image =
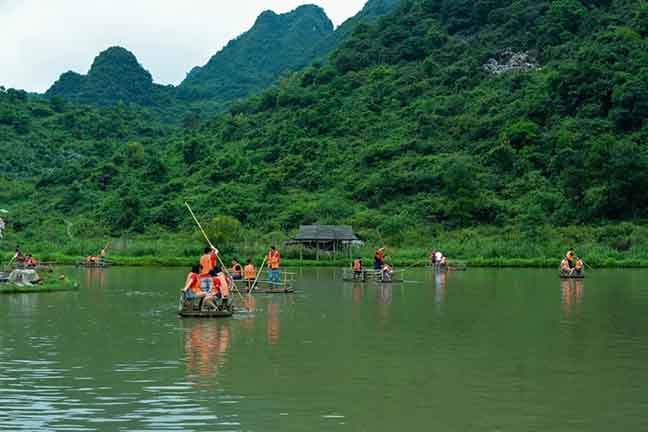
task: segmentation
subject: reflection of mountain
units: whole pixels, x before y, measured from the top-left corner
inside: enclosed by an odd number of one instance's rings
[[[184,339],[184,347],[186,359],[187,375],[187,380],[199,386],[206,385],[214,382],[214,378],[218,376],[219,371],[224,365],[226,361],[226,356],[230,342],[230,331],[229,324],[225,322],[209,321],[202,322],[187,322],[191,326],[185,330]]]

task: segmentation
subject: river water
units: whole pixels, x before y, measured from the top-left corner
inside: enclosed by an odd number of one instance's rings
[[[181,269],[146,269],[114,268],[103,270],[65,270],[82,282],[79,292],[0,296],[0,430],[55,431],[167,431],[331,431],[635,431],[648,430],[648,271],[592,271],[585,281],[560,282],[554,270],[470,270],[463,273],[437,275],[421,270],[411,271],[406,284],[390,286],[344,283],[333,269],[298,269],[298,291],[295,295],[256,296],[246,304],[252,310],[226,320],[184,320],[176,317],[177,295],[186,273]]]

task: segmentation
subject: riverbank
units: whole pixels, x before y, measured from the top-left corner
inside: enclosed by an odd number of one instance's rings
[[[451,262],[465,264],[469,267],[478,268],[558,268],[561,258],[508,258],[504,257],[494,258],[475,257],[470,258],[450,260]],[[109,258],[111,266],[126,267],[189,267],[197,262],[197,258],[185,257],[143,256],[126,256],[114,255]],[[648,259],[619,259],[602,257],[588,260],[586,264],[592,268],[648,268]],[[288,259],[282,259],[283,267],[333,267],[340,268],[350,266],[351,260],[347,259],[312,260]],[[67,265],[72,266],[79,263],[80,257],[71,256],[60,254],[44,254],[36,254],[42,261],[58,265]],[[421,259],[400,258],[396,257],[391,262],[397,268],[414,268],[427,266],[427,260]],[[370,266],[372,262],[371,256],[364,256],[363,260],[366,266]],[[11,259],[11,255],[5,255],[1,257],[2,263],[6,263]],[[256,266],[260,265],[261,259],[257,259]]]
[[[371,238],[372,231],[358,233],[365,241],[364,245],[352,248],[351,257],[362,257],[366,266],[370,266],[375,248],[386,246],[387,261],[399,268],[425,266],[431,249],[439,249],[453,261],[460,261],[471,267],[557,268],[567,249],[572,247],[592,268],[648,268],[648,226],[626,223],[602,226],[540,227],[531,232],[514,227],[501,228],[489,226],[452,230],[444,230],[434,226],[423,228],[416,232],[400,232],[401,239]],[[32,253],[38,260],[73,266],[90,254],[97,254],[102,247],[109,243],[109,261],[115,266],[166,266],[189,267],[197,261],[204,247],[204,241],[198,233],[178,234],[163,232],[149,235],[143,234],[131,237],[83,239],[73,238],[61,239],[61,235],[19,236],[8,236],[0,244],[0,264],[8,263],[17,244],[24,254]],[[243,264],[249,257],[259,266],[270,245],[280,247],[284,267],[348,267],[351,263],[348,252],[335,254],[331,251],[320,251],[320,259],[316,260],[316,250],[294,246],[284,246],[292,234],[280,232],[262,233],[249,230],[236,239],[214,240],[221,250],[223,258],[228,265],[233,257],[238,257]]]

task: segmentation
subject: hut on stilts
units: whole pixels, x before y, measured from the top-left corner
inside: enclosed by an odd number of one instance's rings
[[[363,242],[355,235],[351,226],[345,225],[333,226],[335,225],[304,225],[300,227],[298,234],[287,244],[294,245],[300,245],[300,259],[303,259],[303,253],[305,248],[315,249],[316,259],[319,260],[322,252],[326,252],[332,255],[333,259],[336,259],[338,255],[351,258],[352,254],[352,247]]]

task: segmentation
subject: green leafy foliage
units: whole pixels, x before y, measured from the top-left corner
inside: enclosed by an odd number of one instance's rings
[[[373,25],[357,24],[352,37],[325,62],[314,64],[260,94],[233,105],[228,112],[207,118],[187,117],[182,126],[169,128],[148,111],[122,105],[99,111],[53,100],[31,100],[16,90],[0,92],[0,137],[10,144],[3,171],[16,190],[29,191],[29,198],[10,192],[2,196],[14,210],[30,214],[36,224],[57,218],[90,219],[112,234],[188,230],[190,223],[181,205],[187,198],[203,218],[228,217],[250,230],[290,232],[303,223],[350,223],[364,236],[402,243],[415,231],[427,233],[430,226],[464,230],[474,226],[517,227],[526,239],[543,239],[547,226],[574,226],[624,221],[640,222],[648,217],[648,201],[647,98],[648,56],[643,3],[627,0],[596,1],[500,0],[409,0]],[[493,75],[482,66],[506,49],[531,53],[539,67]],[[621,233],[615,243],[621,249],[632,246]],[[214,236],[230,231],[214,227]]]

